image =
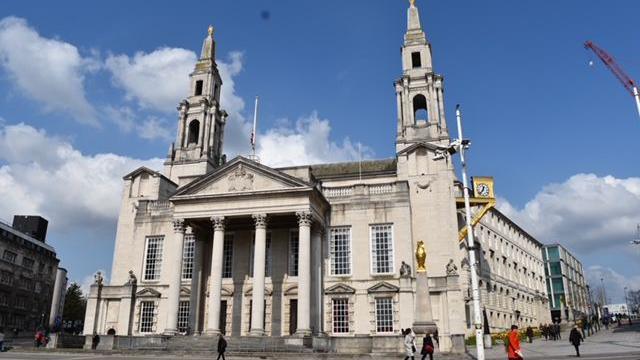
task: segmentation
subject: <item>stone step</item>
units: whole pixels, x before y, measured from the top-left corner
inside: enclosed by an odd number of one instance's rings
[[[232,352],[312,352],[310,341],[307,341],[308,347],[304,346],[305,341],[301,338],[269,337],[226,337],[227,343],[227,351]],[[167,340],[167,349],[171,351],[213,351],[217,350],[217,337],[199,336],[175,336]]]

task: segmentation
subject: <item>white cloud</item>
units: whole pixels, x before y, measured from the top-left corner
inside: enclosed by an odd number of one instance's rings
[[[23,93],[43,104],[46,111],[61,111],[67,113],[79,122],[97,125],[96,112],[86,99],[84,88],[85,73],[96,69],[97,63],[95,59],[82,57],[76,47],[63,41],[41,37],[24,19],[13,17],[6,17],[0,21],[0,65],[6,70],[10,78]]]
[[[0,128],[0,162],[6,163],[0,167],[0,204],[0,218],[8,219],[14,214],[21,213],[40,214],[49,220],[51,229],[64,233],[68,232],[93,234],[97,228],[112,233],[120,206],[120,195],[122,191],[122,176],[136,168],[143,165],[152,168],[161,168],[162,159],[141,160],[113,154],[84,155],[73,147],[69,142],[24,124],[4,126]]]
[[[149,116],[144,120],[141,121],[137,118],[141,115],[131,108],[127,106],[118,107],[108,106],[104,108],[104,114],[108,120],[116,124],[123,133],[130,133],[134,130],[138,136],[144,139],[150,140],[161,139],[159,140],[169,141],[173,138],[172,131],[167,125],[165,121],[153,116]]]
[[[606,289],[605,293],[608,303],[618,303],[624,301],[624,289],[626,286],[630,290],[640,290],[640,275],[626,277],[623,275],[608,267],[596,265],[587,268],[585,272],[586,279],[592,289],[592,294],[594,302],[600,302],[601,296],[601,280],[602,278]]]
[[[543,242],[558,242],[584,254],[596,252],[601,249],[627,245],[633,237],[637,225],[640,221],[640,178],[617,179],[611,176],[599,177],[593,174],[576,174],[563,183],[547,185],[521,209],[516,209],[504,199],[499,200],[499,208],[505,213]]]
[[[330,140],[331,128],[328,120],[319,118],[317,113],[313,112],[309,117],[298,119],[293,126],[285,121],[278,126],[269,130],[265,133],[258,136],[258,155],[265,164],[272,166],[285,166],[356,160],[360,157],[360,150],[363,158],[372,157],[373,153],[372,149],[366,146],[362,146],[352,143],[349,138],[344,138],[340,144]]]
[[[149,117],[140,124],[138,128],[138,131],[141,138],[150,140],[157,139],[161,139],[169,141],[173,138],[169,129],[165,127],[164,122],[159,119],[155,117]]]
[[[148,108],[164,112],[175,112],[180,100],[188,94],[189,79],[188,75],[193,69],[197,59],[196,54],[192,51],[180,48],[160,48],[150,53],[138,52],[132,57],[125,55],[109,55],[106,60],[106,67],[111,73],[115,84],[124,90],[129,100],[136,100],[141,107]]]

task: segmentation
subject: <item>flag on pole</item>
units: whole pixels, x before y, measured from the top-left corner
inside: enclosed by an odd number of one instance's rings
[[[254,115],[253,126],[251,135],[250,139],[251,145],[253,151],[253,155],[255,155],[255,151],[256,139],[257,136],[256,131],[257,123],[258,103],[258,96],[256,96],[255,100]]]

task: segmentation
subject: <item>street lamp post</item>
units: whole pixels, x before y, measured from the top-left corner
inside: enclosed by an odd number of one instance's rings
[[[460,105],[456,105],[456,114],[458,135],[458,139],[452,142],[450,146],[439,150],[434,158],[435,160],[444,159],[453,154],[459,151],[462,170],[462,176],[465,210],[465,215],[467,231],[467,246],[470,265],[471,279],[472,297],[475,333],[476,338],[477,360],[485,360],[483,331],[480,306],[480,302],[476,255],[476,249],[472,225],[472,220],[470,206],[470,197],[465,157],[464,152],[469,146],[469,141],[464,139],[463,136]]]
[[[627,295],[627,289],[629,288],[625,286],[624,289],[624,295],[625,303],[627,310],[629,318],[631,318],[631,312],[629,307]]]

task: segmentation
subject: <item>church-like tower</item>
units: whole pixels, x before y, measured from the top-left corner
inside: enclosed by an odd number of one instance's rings
[[[220,106],[220,96],[222,81],[215,60],[215,43],[213,31],[213,27],[210,26],[202,47],[200,58],[196,64],[194,70],[190,75],[190,95],[180,103],[178,107],[179,114],[178,129],[176,141],[171,146],[165,165],[164,174],[180,186],[188,183],[196,178],[209,172],[223,162],[222,150],[225,126],[227,114]]]
[[[397,153],[417,142],[438,142],[442,140],[449,140],[444,111],[443,92],[443,77],[433,72],[431,45],[428,41],[421,25],[418,9],[412,0],[407,13],[407,22],[408,26],[402,49],[402,60],[403,76],[395,82],[397,101],[397,112],[398,112],[396,149]]]

